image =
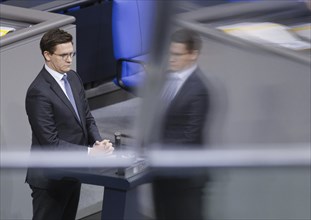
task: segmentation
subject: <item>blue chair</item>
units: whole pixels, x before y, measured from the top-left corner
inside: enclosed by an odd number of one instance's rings
[[[142,84],[146,73],[144,66],[148,59],[148,51],[149,53],[151,39],[153,35],[154,25],[154,18],[156,7],[156,0],[114,0],[112,8],[112,30],[114,53],[115,58],[117,62],[116,72],[116,76],[114,80],[115,83],[122,88],[128,91],[133,91]]]

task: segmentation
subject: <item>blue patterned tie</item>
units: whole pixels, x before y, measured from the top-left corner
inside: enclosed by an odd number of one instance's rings
[[[74,109],[79,120],[80,120],[80,119],[77,109],[73,95],[72,90],[67,78],[67,75],[64,75],[62,79],[64,82],[66,94],[67,94],[68,98],[72,105]]]

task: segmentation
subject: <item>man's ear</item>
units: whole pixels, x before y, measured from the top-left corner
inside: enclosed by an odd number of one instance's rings
[[[198,59],[199,53],[199,51],[197,50],[193,50],[191,53],[191,57],[193,61]]]
[[[50,61],[51,59],[51,55],[48,51],[44,51],[43,54],[44,57],[46,61]]]

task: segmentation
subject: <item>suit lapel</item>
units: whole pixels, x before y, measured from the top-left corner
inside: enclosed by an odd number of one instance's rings
[[[188,102],[184,100],[188,100],[189,96],[189,95],[193,89],[196,89],[196,83],[195,83],[197,79],[197,74],[199,70],[197,68],[186,80],[175,96],[171,102],[169,106],[169,110],[175,109],[173,110],[175,111],[179,111],[180,106],[184,103],[186,102],[186,103]]]
[[[79,95],[79,91],[77,90],[77,86],[75,86],[73,81],[72,78],[72,74],[74,73],[69,73],[68,76],[68,80],[71,86],[72,91],[75,101],[76,105],[82,125],[83,125],[83,129],[85,129],[85,114],[83,114],[84,110],[83,111],[82,103],[83,101]]]
[[[67,97],[64,93],[63,91],[53,77],[44,69],[43,71],[43,75],[47,82],[49,82],[50,85],[52,90],[61,100],[69,109],[74,115],[76,119],[79,123],[80,125],[80,121],[78,118],[72,105]],[[76,95],[74,95],[75,100],[77,100],[76,97]],[[80,110],[78,110],[80,116],[81,114],[80,115],[81,108]]]
[[[182,101],[182,100],[189,90],[191,90],[191,85],[189,88],[189,85],[195,73],[194,71],[186,80],[178,91],[174,98],[173,97],[172,103],[174,106],[176,102],[177,104],[184,101]]]

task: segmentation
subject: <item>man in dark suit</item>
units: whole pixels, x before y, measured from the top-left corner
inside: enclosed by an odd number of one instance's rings
[[[203,147],[203,133],[208,107],[208,94],[207,89],[200,75],[202,75],[201,71],[198,67],[197,63],[202,43],[199,35],[195,32],[190,30],[184,29],[176,31],[172,36],[170,47],[169,71],[166,83],[164,87],[163,98],[166,103],[166,108],[161,138],[162,147],[179,150],[180,149],[199,149]],[[203,203],[202,193],[207,180],[205,175],[183,176],[181,175],[177,177],[160,176],[154,181],[153,186],[155,209],[157,219],[175,220],[189,219],[198,220],[203,219],[202,207]],[[178,150],[175,155],[178,156]]]
[[[94,154],[97,152],[110,153],[114,150],[111,144],[108,140],[102,140],[94,119],[90,111],[81,79],[75,71],[71,70],[72,59],[75,54],[73,46],[73,39],[71,34],[59,29],[54,29],[44,34],[41,40],[40,45],[41,51],[45,61],[45,65],[28,89],[26,97],[26,110],[32,131],[32,151],[66,151],[85,151],[85,154]],[[26,180],[32,190],[33,206],[33,219],[38,220],[74,220],[76,215],[79,199],[81,182],[70,180],[52,180],[47,177],[44,170],[39,168],[29,168],[27,173]]]

